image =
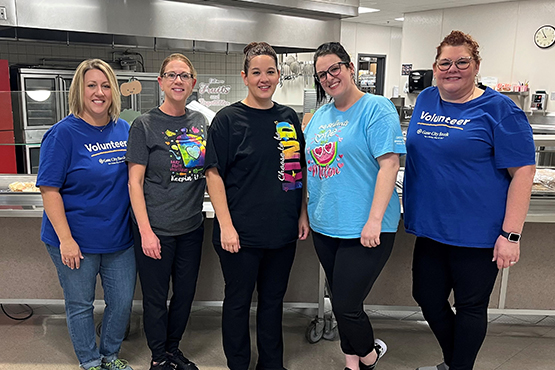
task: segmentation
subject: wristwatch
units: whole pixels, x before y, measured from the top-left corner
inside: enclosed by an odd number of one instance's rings
[[[512,232],[507,232],[503,230],[501,230],[500,235],[506,238],[509,242],[518,243],[521,239],[521,234]]]

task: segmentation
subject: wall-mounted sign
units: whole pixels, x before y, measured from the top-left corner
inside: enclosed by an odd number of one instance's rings
[[[225,80],[221,80],[216,78],[210,78],[208,83],[203,82],[199,83],[198,96],[199,96],[198,100],[203,106],[208,107],[224,107],[232,104],[224,98],[231,92],[231,85],[225,85]]]
[[[407,75],[411,75],[410,74],[412,70],[412,64],[402,64],[402,74],[403,76]]]

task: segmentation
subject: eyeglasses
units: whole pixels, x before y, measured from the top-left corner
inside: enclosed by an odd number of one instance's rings
[[[178,74],[174,72],[166,72],[161,75],[171,81],[174,81],[179,76],[183,82],[189,81],[189,80],[193,79],[193,74],[184,72],[179,74]]]
[[[339,75],[341,71],[341,65],[349,66],[349,62],[342,62],[344,61],[333,64],[325,71],[317,72],[314,77],[320,82],[326,81],[328,73],[331,77],[335,77]]]
[[[468,69],[473,59],[474,58],[470,56],[468,57],[462,57],[455,61],[453,61],[450,59],[444,59],[436,60],[436,65],[440,71],[447,71],[454,64],[460,70],[464,70]]]

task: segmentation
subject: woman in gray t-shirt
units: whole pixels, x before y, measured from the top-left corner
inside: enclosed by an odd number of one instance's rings
[[[196,72],[191,62],[183,54],[171,54],[162,64],[158,81],[166,100],[159,106],[137,118],[130,129],[127,156],[129,167],[129,188],[132,208],[136,258],[143,295],[144,325],[147,341],[152,354],[151,370],[180,369],[197,370],[196,365],[186,358],[179,349],[179,342],[185,330],[195,292],[200,262],[204,230],[202,208],[205,183],[203,172],[205,152],[207,122],[203,115],[186,108],[186,102],[196,82]],[[168,298],[170,277],[172,282],[172,295],[168,310],[166,303]]]

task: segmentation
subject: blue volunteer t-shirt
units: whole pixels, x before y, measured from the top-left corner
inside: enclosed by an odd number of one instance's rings
[[[337,110],[333,102],[322,106],[314,115],[305,130],[307,167],[308,209],[310,225],[314,231],[331,237],[344,238],[359,238],[362,230],[368,219],[372,203],[379,165],[376,158],[388,153],[397,153],[402,154],[406,152],[398,114],[392,102],[381,96],[366,94],[345,112]],[[400,205],[398,193],[394,190],[382,221],[382,232],[396,232],[400,215]]]
[[[407,232],[443,243],[458,246],[485,248],[493,248],[501,230],[505,212],[508,188],[511,180],[507,168],[535,164],[535,149],[531,127],[525,115],[511,99],[489,88],[481,96],[466,103],[451,103],[441,100],[437,87],[432,87],[423,91],[418,97],[407,134],[407,153],[403,194],[405,228]]]
[[[83,253],[110,253],[128,248],[133,244],[129,214],[128,178],[125,160],[129,127],[128,123],[120,119],[116,123],[111,122],[101,130],[70,114],[49,129],[42,139],[37,186],[49,186],[59,188],[64,204],[66,216],[72,235]],[[59,246],[59,240],[45,212],[42,221],[41,240],[50,245]]]

